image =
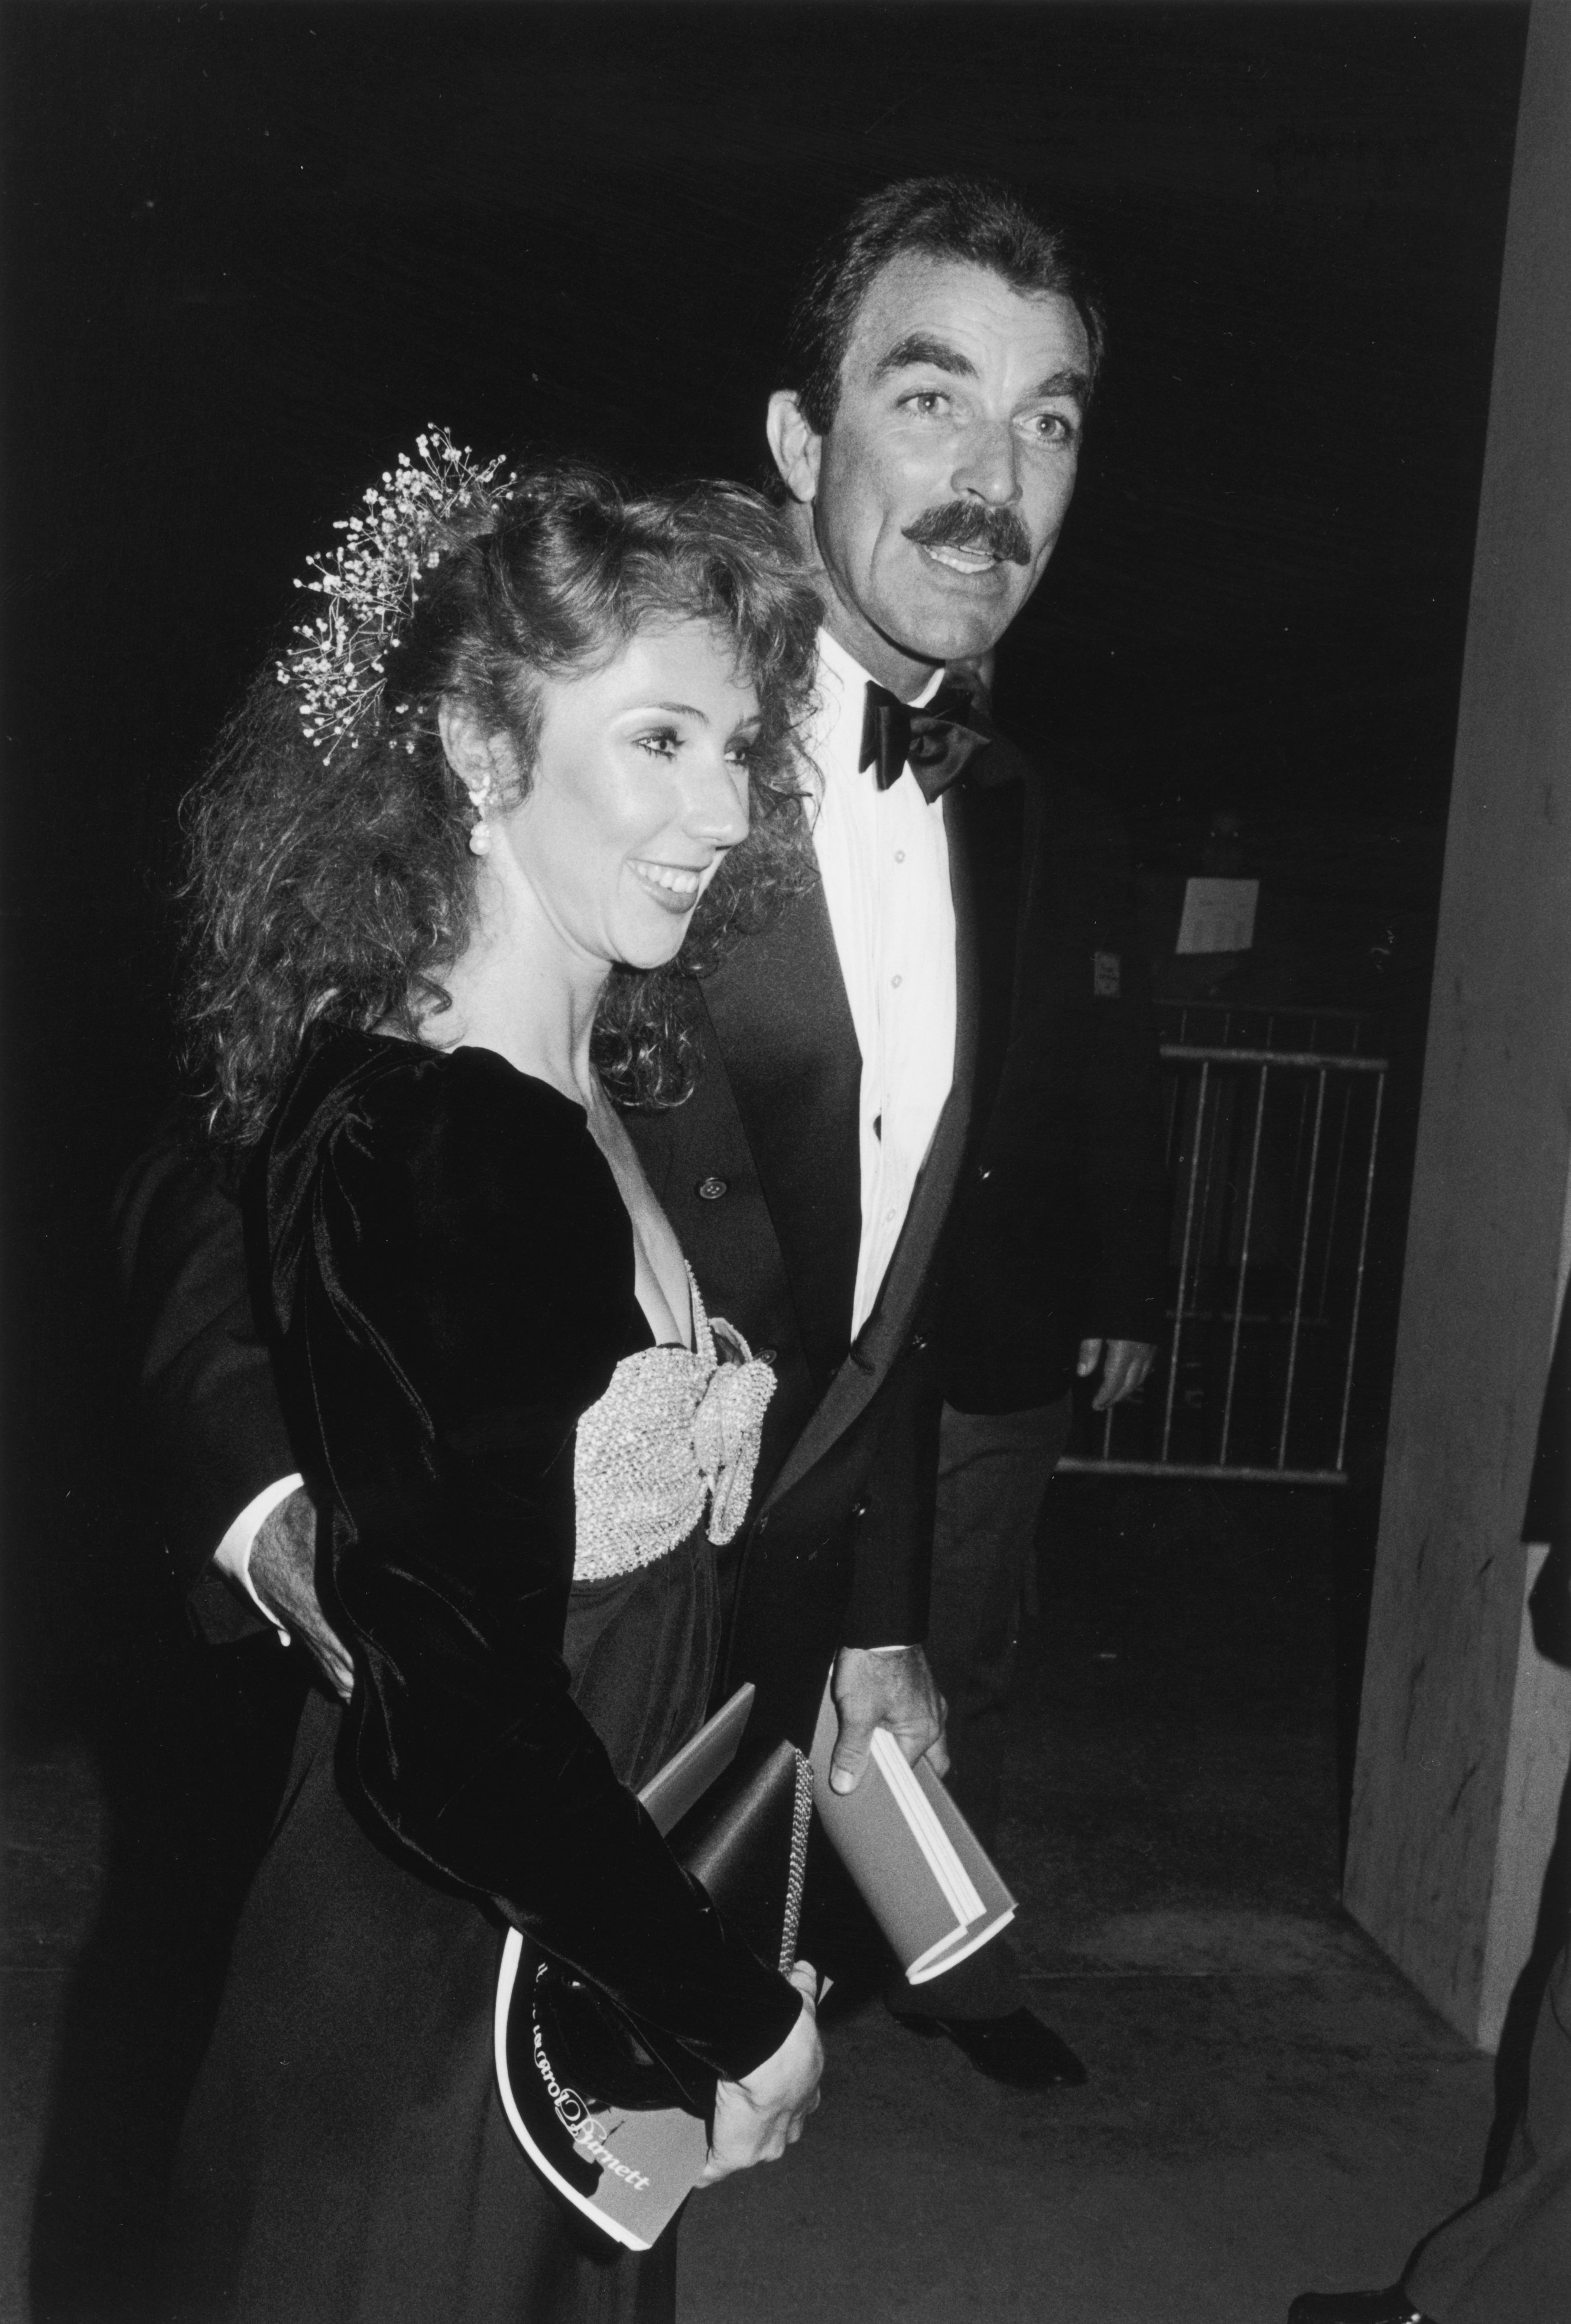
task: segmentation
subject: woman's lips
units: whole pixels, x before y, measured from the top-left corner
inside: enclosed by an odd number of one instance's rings
[[[641,859],[630,859],[629,869],[652,898],[666,910],[678,915],[690,911],[696,901],[703,882],[703,871],[685,867],[659,863]]]

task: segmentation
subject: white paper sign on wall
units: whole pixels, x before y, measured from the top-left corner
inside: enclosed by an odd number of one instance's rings
[[[1252,948],[1259,890],[1258,880],[1198,877],[1188,879],[1176,949],[1178,954],[1245,951]]]

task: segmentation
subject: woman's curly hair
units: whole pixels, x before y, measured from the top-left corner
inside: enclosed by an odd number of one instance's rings
[[[703,619],[732,641],[739,674],[758,692],[762,729],[750,759],[751,833],[728,854],[703,898],[676,961],[653,973],[613,968],[595,1024],[594,1060],[609,1091],[622,1103],[663,1108],[682,1102],[693,1082],[692,985],[811,877],[797,733],[810,700],[819,609],[774,513],[758,494],[725,483],[627,494],[596,470],[563,464],[524,475],[498,495],[481,493],[439,540],[440,555],[388,660],[379,704],[327,758],[307,737],[297,700],[269,660],[225,731],[209,770],[187,803],[192,913],[183,1014],[189,1054],[204,1082],[210,1133],[230,1146],[254,1143],[308,1038],[322,1028],[389,1028],[411,1037],[449,1001],[443,980],[467,944],[474,899],[473,805],[445,757],[436,715],[443,699],[461,701],[513,742],[526,795],[543,717],[542,683],[603,667],[646,624]]]

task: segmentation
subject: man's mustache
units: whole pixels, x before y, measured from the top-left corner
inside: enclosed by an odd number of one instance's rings
[[[976,503],[957,502],[926,512],[904,529],[904,537],[917,546],[930,549],[942,547],[967,549],[985,549],[996,560],[1029,566],[1033,553],[1031,540],[1018,515],[1013,509],[987,507]]]

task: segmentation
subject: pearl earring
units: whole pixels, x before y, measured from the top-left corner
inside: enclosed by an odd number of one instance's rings
[[[469,835],[468,844],[471,852],[479,857],[489,853],[492,842],[491,830],[486,819],[487,809],[498,803],[501,789],[493,779],[470,792],[470,802],[476,818]]]

